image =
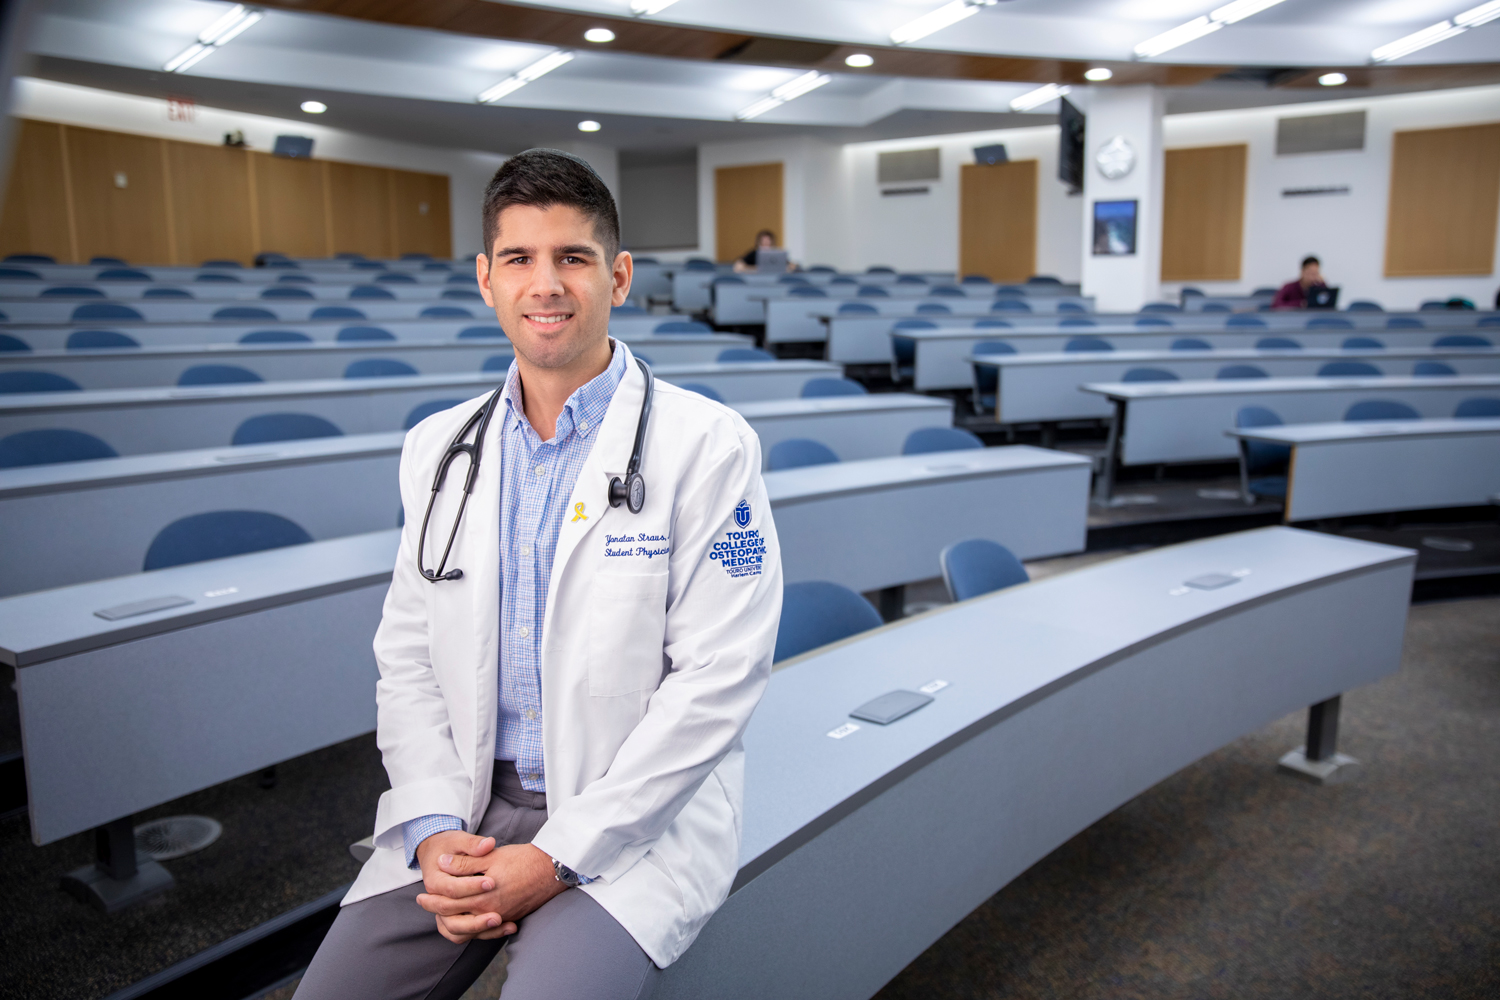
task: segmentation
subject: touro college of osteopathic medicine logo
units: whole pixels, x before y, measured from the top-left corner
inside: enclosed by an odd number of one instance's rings
[[[734,511],[735,522],[740,528],[744,528],[749,525],[751,518],[751,509],[747,501],[742,499],[736,507]]]
[[[722,540],[713,544],[709,559],[719,563],[731,578],[761,575],[766,548],[765,540],[757,530],[726,531]],[[747,500],[741,500],[734,510],[734,519],[740,529],[746,529],[752,519],[752,512]]]

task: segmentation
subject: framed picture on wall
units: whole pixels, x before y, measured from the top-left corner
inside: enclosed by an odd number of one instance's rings
[[[1093,243],[1092,254],[1096,256],[1128,256],[1136,254],[1136,240],[1138,200],[1098,201],[1093,203]]]

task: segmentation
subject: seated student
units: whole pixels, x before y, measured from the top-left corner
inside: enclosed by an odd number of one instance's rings
[[[777,245],[775,233],[767,229],[757,233],[755,247],[750,250],[741,258],[734,262],[733,269],[736,273],[754,272],[758,266],[759,251],[763,249],[775,249]],[[792,266],[789,260],[787,270],[791,270]]]
[[[1301,263],[1301,274],[1299,279],[1283,285],[1276,294],[1272,303],[1272,309],[1302,309],[1307,307],[1309,297],[1313,289],[1325,287],[1320,270],[1320,260],[1315,256],[1307,256]]]

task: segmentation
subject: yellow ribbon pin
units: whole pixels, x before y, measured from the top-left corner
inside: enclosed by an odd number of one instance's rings
[[[587,516],[584,512],[585,503],[581,502],[574,503],[574,510],[575,514],[571,521],[587,520]]]

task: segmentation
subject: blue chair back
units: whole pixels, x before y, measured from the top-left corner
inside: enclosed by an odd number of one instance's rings
[[[1060,279],[1054,276],[1037,274],[1030,277],[1026,280],[1028,285],[1059,285],[1062,283]]]
[[[836,463],[840,461],[837,455],[832,449],[818,441],[802,438],[793,438],[777,442],[767,453],[767,469],[773,471]]]
[[[1215,302],[1207,302],[1201,307],[1200,311],[1204,313],[1229,313],[1233,311],[1231,307],[1225,303]]]
[[[388,289],[375,285],[358,285],[351,288],[348,298],[352,300],[393,300],[397,297]],[[442,295],[445,299],[450,294],[446,291]]]
[[[773,362],[777,360],[776,356],[767,351],[757,348],[728,348],[718,354],[716,360],[719,363],[756,362]]]
[[[89,261],[89,265],[107,265],[124,266],[128,263],[122,258],[104,255],[93,255]]]
[[[56,263],[55,258],[49,255],[28,253],[17,253],[8,255],[3,258],[4,262],[48,264],[52,264]]]
[[[295,299],[308,300],[316,298],[309,289],[288,285],[275,285],[264,288],[259,295],[261,299]]]
[[[707,324],[696,321],[667,321],[656,325],[652,333],[661,335],[684,334],[688,335],[707,334],[712,333],[712,329]]]
[[[1356,349],[1383,350],[1386,346],[1379,339],[1367,336],[1352,336],[1344,339],[1340,348],[1352,350]]]
[[[734,275],[721,275],[714,278],[712,283],[715,287],[722,285],[745,285],[746,281],[741,277]]]
[[[1082,318],[1066,318],[1058,321],[1058,326],[1062,328],[1073,328],[1094,327],[1098,325],[1095,320]],[[1059,312],[1065,311],[1060,309]]]
[[[1386,329],[1426,329],[1425,324],[1421,319],[1414,317],[1392,317],[1388,318],[1385,325]]]
[[[1174,340],[1169,348],[1174,351],[1189,351],[1212,350],[1213,348],[1209,342],[1198,338],[1179,338]]]
[[[930,320],[911,318],[904,318],[894,322],[892,330],[932,330],[938,328],[938,324]]]
[[[505,334],[502,328],[497,324],[466,327],[457,334],[457,339],[505,339]]]
[[[1492,315],[1479,319],[1475,325],[1478,327],[1500,327],[1500,316]]]
[[[968,274],[961,277],[961,284],[967,285],[974,284],[990,284],[991,280],[987,276],[978,274]]]
[[[311,284],[315,283],[314,278],[308,275],[302,274],[287,274],[278,276],[277,281],[278,284]]]
[[[237,276],[229,274],[209,272],[196,274],[193,281],[203,283],[241,283],[241,279]]]
[[[1325,316],[1312,318],[1305,323],[1305,329],[1353,329],[1354,325],[1350,320],[1340,317]]]
[[[226,321],[264,320],[276,321],[279,317],[271,310],[260,307],[242,306],[231,306],[218,309],[212,315],[213,320]]]
[[[1014,324],[1006,320],[995,318],[986,317],[977,319],[973,323],[974,328],[979,329],[997,329],[1001,328],[1010,329],[1014,329]]]
[[[37,272],[26,268],[8,267],[0,267],[0,280],[8,279],[23,280],[41,280],[42,276]]]
[[[65,343],[66,350],[137,348],[141,345],[136,339],[120,332],[107,330],[81,330],[70,333]]]
[[[178,386],[257,383],[264,381],[259,375],[241,366],[218,364],[206,364],[189,367],[181,374],[177,382]]]
[[[1456,369],[1442,361],[1417,361],[1413,368],[1413,376],[1452,376],[1457,374]]]
[[[898,276],[896,280],[896,284],[920,284],[924,285],[928,283],[927,279],[923,276],[908,274]]]
[[[1033,311],[1029,303],[1019,298],[1004,297],[996,299],[990,307],[990,312],[1014,312],[1029,313]]]
[[[189,290],[173,287],[153,287],[143,290],[143,298],[150,299],[195,299],[194,295]]]
[[[692,271],[711,271],[715,270],[715,266],[712,261],[702,258],[689,258],[685,263],[685,270]]]
[[[81,387],[71,379],[55,373],[42,371],[2,371],[0,375],[0,394],[69,391],[81,391]]]
[[[895,269],[888,266],[875,265],[867,267],[866,273],[871,274],[895,274]]]
[[[1022,564],[1007,547],[988,539],[971,539],[950,544],[940,552],[940,563],[945,584],[951,599],[956,602],[966,600],[1029,581],[1029,575]]]
[[[508,371],[513,359],[511,355],[495,355],[486,359],[483,363],[481,369],[483,371]]]
[[[986,446],[980,437],[965,429],[954,427],[932,427],[915,429],[906,439],[902,448],[902,455],[909,455],[977,449],[982,449]]]
[[[157,534],[148,548],[142,568],[146,572],[182,565],[312,542],[311,536],[292,520],[269,512],[242,510],[224,510],[197,514],[174,521]]]
[[[1123,375],[1121,381],[1126,383],[1143,382],[1155,382],[1178,381],[1180,377],[1172,372],[1164,369],[1148,367],[1129,368]]]
[[[312,343],[312,338],[301,332],[293,330],[273,329],[250,331],[239,338],[239,343],[245,344],[266,343]]]
[[[878,308],[868,303],[853,301],[841,303],[838,309],[838,315],[865,314],[878,314]]]
[[[96,281],[118,281],[149,282],[153,280],[149,273],[137,269],[127,268],[111,268],[100,271],[95,277]]]
[[[1268,378],[1268,373],[1264,370],[1257,366],[1246,364],[1233,364],[1220,368],[1215,377],[1219,380],[1230,380],[1245,379]]]
[[[1007,342],[998,340],[987,340],[976,343],[972,350],[974,354],[1018,354],[1017,348]]]
[[[1301,350],[1302,346],[1299,342],[1291,338],[1274,336],[1261,338],[1255,343],[1255,350]]]
[[[419,313],[419,317],[424,318],[472,318],[472,313],[468,309],[461,307],[442,305],[424,307]]]
[[[1064,347],[1064,352],[1113,351],[1114,347],[1109,341],[1096,337],[1074,337],[1067,342]]]
[[[70,429],[36,429],[12,434],[0,440],[0,468],[14,468],[118,457],[118,453],[109,445],[93,435]]]
[[[1174,313],[1182,311],[1180,305],[1166,302],[1151,302],[1142,306],[1140,312],[1147,313]]]
[[[90,302],[76,307],[72,312],[71,317],[74,321],[95,320],[143,320],[143,315],[133,308],[113,302]]]
[[[839,275],[830,279],[828,283],[830,286],[835,285],[858,285],[858,279],[847,275]]]
[[[1376,399],[1359,401],[1348,408],[1343,419],[1349,421],[1417,420],[1421,418],[1417,410],[1407,404],[1397,401]]]
[[[1139,328],[1169,328],[1174,325],[1171,321],[1160,316],[1150,315],[1136,318],[1133,322],[1133,325]]]
[[[39,295],[40,298],[84,298],[103,299],[107,297],[101,289],[86,286],[54,286],[43,290]]]
[[[821,288],[809,285],[797,285],[789,289],[789,295],[794,297],[815,298],[823,298],[827,297],[826,291]]]
[[[1454,418],[1493,418],[1500,417],[1500,397],[1474,397],[1460,402],[1454,412]]]
[[[1367,362],[1359,361],[1334,361],[1322,365],[1317,372],[1317,377],[1377,377],[1383,375],[1382,370],[1376,366]]]
[[[678,387],[698,394],[719,403],[724,403],[725,401],[721,394],[712,387],[701,383],[683,383]]]
[[[1225,322],[1225,328],[1265,328],[1267,324],[1258,317],[1241,314],[1236,314],[1229,317]],[[1212,311],[1205,308],[1205,312]]]
[[[939,285],[934,287],[929,290],[928,294],[935,297],[953,297],[962,298],[966,296],[960,287],[949,285]]]
[[[382,274],[375,279],[377,283],[390,284],[417,284],[417,280],[412,276],[408,274],[396,272]]]
[[[361,309],[339,305],[321,306],[313,309],[310,315],[312,319],[365,319],[366,315]]]
[[[403,424],[403,429],[409,431],[419,422],[432,414],[440,412],[462,404],[465,400],[457,399],[439,399],[425,402],[417,405],[408,413]]]
[[[415,367],[403,361],[387,358],[365,358],[351,362],[346,368],[344,374],[345,379],[409,376],[420,374]]]
[[[950,307],[942,303],[936,303],[924,302],[918,304],[916,310],[917,314],[938,314],[949,315],[952,311]]]
[[[627,303],[619,306],[615,306],[611,308],[611,316],[627,316],[648,315],[647,310],[638,306]]]
[[[863,395],[867,393],[866,388],[860,383],[851,379],[839,377],[824,377],[807,380],[801,391],[801,398],[812,398],[842,396]]]
[[[1378,303],[1368,300],[1356,300],[1349,303],[1347,307],[1347,311],[1352,312],[1384,312],[1383,307]]]
[[[889,293],[887,289],[877,286],[861,286],[856,294],[860,297],[889,297]]]
[[[1251,475],[1282,470],[1290,458],[1291,450],[1289,446],[1265,442],[1249,441],[1243,443],[1247,472]],[[1284,423],[1275,412],[1267,408],[1258,406],[1244,406],[1236,412],[1235,427],[1242,428],[1272,426],[1280,426]]]
[[[272,442],[342,436],[343,432],[331,422],[315,415],[299,413],[270,413],[249,418],[240,424],[231,438],[231,445],[262,444]]]
[[[372,326],[356,325],[344,327],[337,332],[336,340],[341,342],[394,341],[398,338],[384,328]]]
[[[880,616],[873,606],[860,595],[847,587],[826,581],[804,581],[785,585],[782,607],[773,660],[779,662],[878,627],[882,624]]]
[[[31,348],[29,344],[17,337],[7,334],[0,334],[0,352],[30,352]]]
[[[1494,346],[1488,338],[1470,334],[1448,334],[1434,340],[1432,346],[1438,348],[1485,347]]]

